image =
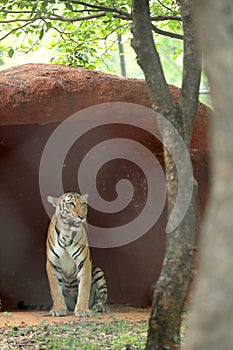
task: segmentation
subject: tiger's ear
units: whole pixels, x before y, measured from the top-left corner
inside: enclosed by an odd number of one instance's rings
[[[85,194],[81,196],[83,200],[83,201],[87,203],[88,199],[88,194]]]
[[[50,196],[47,196],[47,201],[55,207],[56,207],[58,199],[58,198]]]

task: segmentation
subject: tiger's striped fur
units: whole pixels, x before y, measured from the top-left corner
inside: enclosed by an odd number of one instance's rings
[[[106,310],[107,286],[103,271],[97,267],[92,267],[90,252],[88,245],[86,230],[87,208],[87,195],[81,195],[75,192],[64,193],[60,198],[48,196],[48,202],[52,204],[56,209],[49,226],[46,244],[46,253],[47,257],[46,266],[53,306],[50,312],[52,316],[66,316],[70,311],[74,311],[76,316],[84,316],[89,314],[89,309],[94,306],[93,310],[102,312]]]

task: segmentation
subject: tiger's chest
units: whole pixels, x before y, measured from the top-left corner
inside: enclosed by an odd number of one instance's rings
[[[61,273],[63,277],[67,280],[74,279],[75,276],[78,277],[79,273],[82,269],[83,264],[89,256],[89,248],[87,244],[87,240],[86,231],[84,226],[77,230],[72,230],[61,228],[61,225],[57,227],[54,225],[54,221],[52,221],[48,231],[47,244],[47,256],[53,265],[58,267],[57,273]]]
[[[75,276],[77,276],[78,270],[78,269],[77,265],[78,261],[74,260],[73,256],[72,258],[73,250],[67,248],[60,251],[60,258],[58,263],[61,270],[62,275],[63,275],[67,278],[72,278]]]
[[[78,276],[78,274],[80,270],[80,265],[85,259],[86,255],[86,251],[88,247],[80,245],[72,245],[68,247],[61,247],[57,241],[53,249],[56,253],[55,255],[52,251],[49,251],[50,255],[49,259],[53,262],[54,265],[58,267],[60,272],[65,279],[68,280],[73,279]]]

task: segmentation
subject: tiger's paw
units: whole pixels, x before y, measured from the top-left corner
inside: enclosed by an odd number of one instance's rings
[[[67,316],[71,314],[68,310],[64,309],[56,310],[58,309],[52,309],[51,311],[50,309],[49,315],[53,317],[62,317]]]
[[[104,303],[100,301],[101,302],[96,303],[93,307],[92,309],[95,313],[96,312],[102,313],[107,312],[107,305]]]
[[[75,312],[74,313],[76,317],[90,317],[92,313],[90,312],[92,311],[88,310],[75,309]]]

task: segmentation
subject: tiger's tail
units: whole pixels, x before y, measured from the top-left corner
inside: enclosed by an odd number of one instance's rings
[[[24,301],[19,301],[17,305],[17,308],[21,310],[25,310],[38,311],[49,311],[52,307],[52,305],[33,305],[25,304]]]

